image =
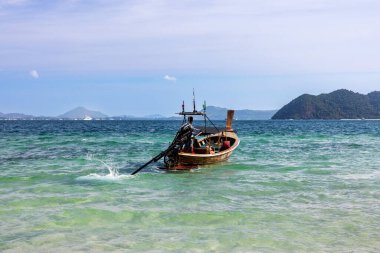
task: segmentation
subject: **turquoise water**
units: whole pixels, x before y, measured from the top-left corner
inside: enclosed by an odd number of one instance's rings
[[[228,162],[182,173],[167,173],[152,165],[134,177],[128,174],[167,147],[180,123],[175,121],[0,121],[0,252],[77,252],[82,251],[99,252],[103,251],[144,252],[380,252],[380,121],[259,121],[235,122],[234,126],[242,142]]]

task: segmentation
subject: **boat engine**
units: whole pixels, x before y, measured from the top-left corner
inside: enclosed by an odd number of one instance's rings
[[[178,164],[178,154],[182,147],[191,136],[192,134],[192,129],[191,125],[186,123],[177,131],[177,133],[168,149],[165,151],[167,151],[165,155],[164,156],[164,161],[165,165],[167,168],[171,168]]]
[[[146,163],[132,173],[130,174],[133,175],[137,173],[151,163],[159,161],[160,159],[164,157],[165,166],[168,168],[171,168],[177,164],[178,160],[178,154],[182,147],[189,138],[191,138],[192,132],[192,128],[190,124],[186,123],[187,124],[182,125],[180,129],[177,132],[172,142],[166,150],[161,152],[161,153],[154,157]]]

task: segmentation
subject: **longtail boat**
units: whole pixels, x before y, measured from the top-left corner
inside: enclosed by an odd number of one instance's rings
[[[132,173],[130,174],[134,175],[153,162],[157,162],[162,158],[164,158],[164,167],[160,167],[161,169],[172,170],[188,170],[201,165],[205,165],[219,163],[227,160],[238,146],[240,141],[236,133],[232,127],[232,123],[234,114],[234,110],[228,110],[227,113],[226,126],[222,128],[216,126],[208,117],[206,111],[206,103],[203,104],[203,111],[196,111],[194,92],[193,93],[193,111],[185,111],[184,101],[182,104],[182,111],[178,114],[183,116],[183,123],[169,147],[156,156],[154,157]],[[195,127],[200,133],[196,136],[192,136],[193,132],[193,126],[187,122],[189,116],[202,116],[203,118],[204,125],[200,127]],[[192,143],[191,147],[185,147],[185,143],[187,143],[192,137]]]
[[[193,139],[193,146],[191,150],[181,149],[178,153],[173,155],[176,157],[165,157],[165,167],[168,169],[180,170],[181,169],[187,169],[195,166],[219,163],[227,160],[238,146],[240,141],[236,133],[232,128],[232,122],[234,114],[234,110],[228,110],[227,115],[226,127],[222,129],[218,128],[214,125],[214,128],[210,127],[196,127],[202,132],[198,137]],[[193,115],[203,115],[207,120],[207,116],[205,112],[183,112],[179,113],[186,116]]]
[[[206,102],[204,102],[202,111],[196,111],[194,91],[193,92],[193,111],[186,112],[184,102],[182,104],[182,111],[178,114],[183,116],[183,123],[187,122],[187,117],[192,116],[202,116],[203,118],[204,126],[200,127],[194,127],[200,131],[200,133],[197,137],[193,137],[193,144],[191,149],[188,149],[181,147],[175,152],[170,152],[164,156],[165,168],[171,170],[175,170],[188,169],[196,166],[212,164],[218,163],[227,160],[238,146],[240,141],[235,131],[233,130],[232,125],[234,114],[234,110],[227,110],[226,128],[218,128],[208,117],[206,111]],[[208,121],[212,126],[207,126]]]

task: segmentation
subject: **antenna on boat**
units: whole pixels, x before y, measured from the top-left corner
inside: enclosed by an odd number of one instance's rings
[[[182,111],[178,113],[176,113],[183,116],[183,123],[187,122],[186,121],[187,116],[204,116],[205,118],[205,110],[204,113],[201,109],[201,111],[197,111],[196,109],[195,92],[194,87],[193,90],[193,111],[185,111],[185,105],[183,100],[182,107]]]
[[[197,112],[196,111],[195,98],[194,87],[193,90],[193,112]]]
[[[183,125],[186,121],[185,108],[185,104],[183,99],[182,108],[182,113],[184,117],[183,119],[183,123],[182,123]]]
[[[204,120],[204,128],[205,132],[207,128],[207,123],[206,116],[207,118],[206,113],[206,101],[204,100],[203,106]]]

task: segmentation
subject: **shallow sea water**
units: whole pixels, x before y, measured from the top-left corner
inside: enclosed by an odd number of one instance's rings
[[[0,121],[0,252],[9,252],[174,252],[380,252],[380,121],[238,121],[233,123],[242,142],[228,162],[185,172],[168,173],[158,169],[159,163],[151,166],[134,177],[128,174],[165,148],[172,139],[181,122],[174,121]]]

